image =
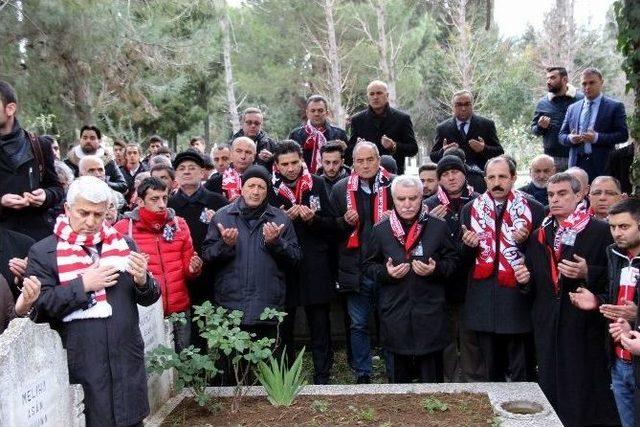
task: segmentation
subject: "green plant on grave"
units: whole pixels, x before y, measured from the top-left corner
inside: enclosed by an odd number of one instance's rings
[[[359,413],[357,415],[359,421],[368,422],[370,422],[375,421],[376,415],[375,410],[371,407],[366,407],[357,412]]]
[[[328,411],[329,407],[329,405],[327,401],[323,400],[313,400],[313,401],[310,406],[313,411],[319,413],[324,413]]]
[[[206,387],[216,375],[223,373],[225,361],[229,361],[236,381],[231,404],[231,412],[239,410],[241,400],[245,392],[249,372],[261,361],[268,359],[278,339],[268,338],[256,339],[255,334],[244,331],[240,328],[243,312],[235,310],[230,311],[221,307],[216,307],[207,301],[199,306],[194,306],[193,319],[200,332],[200,336],[206,340],[207,348],[203,355],[200,349],[190,345],[179,353],[164,346],[159,346],[147,355],[147,364],[149,371],[161,373],[169,369],[175,369],[177,374],[177,388],[190,388],[198,405],[212,409],[216,405],[211,405],[212,397],[206,393]],[[262,320],[277,318],[278,326],[285,314],[273,309],[265,309],[261,316]],[[170,316],[170,322],[181,322],[185,319],[181,316]]]
[[[421,401],[421,406],[430,414],[437,412],[443,412],[448,410],[449,408],[447,404],[436,398],[426,398]]]
[[[305,348],[302,349],[291,366],[288,366],[285,348],[279,361],[271,355],[267,363],[260,361],[255,370],[255,375],[266,391],[268,399],[273,406],[290,406],[301,389],[306,384],[302,375],[302,364]]]

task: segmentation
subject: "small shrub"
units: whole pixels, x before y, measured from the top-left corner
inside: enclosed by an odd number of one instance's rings
[[[327,401],[323,400],[314,400],[311,404],[311,409],[315,412],[320,413],[324,413],[328,411],[329,407],[329,405]]]
[[[275,406],[290,406],[302,387],[305,383],[302,373],[302,362],[305,349],[303,348],[292,365],[288,367],[286,356],[286,351],[283,351],[279,362],[272,356],[269,357],[269,364],[262,361],[259,362],[255,371],[256,377],[265,389],[269,401]]]

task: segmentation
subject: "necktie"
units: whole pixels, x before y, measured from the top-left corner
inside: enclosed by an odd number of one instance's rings
[[[466,134],[465,130],[466,122],[462,122],[459,127],[459,130],[461,134],[464,138],[466,138]]]
[[[586,108],[583,106],[580,117],[580,133],[582,134],[586,133],[589,129],[590,121],[591,121],[592,107],[593,101],[589,100],[590,101],[586,101]],[[585,143],[583,147],[585,154],[591,154],[592,150],[591,143]]]

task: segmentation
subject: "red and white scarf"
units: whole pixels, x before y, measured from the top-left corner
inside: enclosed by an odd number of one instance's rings
[[[101,266],[107,265],[115,267],[121,272],[126,271],[129,255],[131,251],[123,237],[114,228],[104,224],[99,232],[92,235],[75,233],[69,223],[69,218],[61,214],[57,219],[54,228],[54,233],[58,238],[56,253],[59,279],[61,286],[66,286],[94,264],[92,257],[82,246],[90,248],[102,242],[102,249],[99,260]],[[106,289],[94,292],[95,304],[89,308],[76,310],[63,318],[63,322],[69,322],[73,320],[95,318],[106,318],[112,316],[112,308],[107,300]]]
[[[397,213],[395,209],[391,212],[389,219],[391,228],[394,236],[403,247],[405,252],[406,259],[411,258],[411,252],[416,245],[421,236],[425,216],[428,212],[428,208],[423,204],[420,212],[406,234]]]
[[[473,201],[470,216],[470,228],[478,234],[480,251],[476,258],[473,274],[473,279],[486,279],[494,273],[494,266],[496,253],[497,237],[500,241],[500,253],[498,257],[498,285],[505,287],[516,287],[514,267],[522,262],[523,255],[519,249],[513,236],[513,232],[524,227],[531,233],[532,225],[532,214],[527,200],[520,191],[512,191],[508,195],[499,233],[496,229],[496,209],[495,202],[487,191]]]
[[[555,218],[550,213],[543,221],[538,231],[538,242],[544,245],[547,249],[550,260],[550,271],[554,289],[554,293],[557,295],[559,288],[559,276],[558,265],[561,259],[562,243],[562,237],[569,229],[577,235],[583,231],[590,221],[591,216],[582,201],[577,206],[573,213],[568,216],[565,220],[561,221],[559,225],[553,240],[553,246],[551,247],[546,243],[545,232],[546,227],[552,224]]]
[[[230,201],[234,200],[241,195],[241,187],[242,189],[241,177],[238,171],[230,165],[223,173],[222,180],[222,190],[224,191],[226,198]]]
[[[437,196],[441,204],[445,206],[447,208],[450,202],[450,201],[448,196],[442,187],[442,186],[438,185],[437,190]],[[474,188],[469,185],[466,185],[468,195],[472,195],[475,191]]]
[[[285,183],[281,174],[274,163],[273,167],[272,182],[277,194],[288,199],[293,204],[301,204],[302,197],[313,188],[313,179],[304,161],[301,161],[302,169],[300,177],[297,180],[294,188],[295,192]]]
[[[388,209],[388,193],[391,181],[391,175],[380,165],[379,170],[374,179],[374,184],[371,190],[375,195],[373,217],[374,224],[377,223]],[[347,210],[357,210],[356,195],[360,187],[360,178],[355,171],[350,174],[347,183],[346,202]],[[359,236],[360,221],[358,220],[354,226],[354,230],[349,237],[347,244],[347,248],[352,249],[359,248],[360,245]]]
[[[320,150],[327,142],[323,132],[326,128],[317,128],[312,125],[310,120],[308,120],[304,127],[307,137],[304,143],[303,147],[305,151],[311,151],[311,159],[309,167],[311,173],[315,173],[321,166],[321,159]]]

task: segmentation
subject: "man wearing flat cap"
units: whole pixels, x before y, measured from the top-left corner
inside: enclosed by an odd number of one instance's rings
[[[260,320],[260,315],[267,306],[282,311],[285,303],[286,284],[284,279],[286,270],[295,268],[302,256],[292,222],[284,212],[268,204],[268,196],[271,191],[271,178],[267,170],[259,165],[253,165],[245,170],[241,178],[241,195],[232,203],[216,212],[209,226],[206,238],[203,244],[202,256],[205,262],[213,267],[215,279],[213,283],[215,301],[218,305],[231,310],[243,311],[242,328],[254,333],[259,337],[276,338],[276,327],[275,320]]]
[[[176,179],[180,188],[169,198],[168,207],[173,209],[177,216],[184,218],[189,228],[193,242],[194,251],[201,256],[202,252],[202,244],[212,217],[215,212],[227,204],[226,198],[208,190],[200,183],[205,162],[200,152],[194,149],[188,149],[177,154],[173,162],[173,166],[176,172]],[[213,279],[209,270],[205,267],[199,277],[187,283],[191,300],[194,305],[198,305],[207,300],[211,300],[212,296],[210,285]]]

